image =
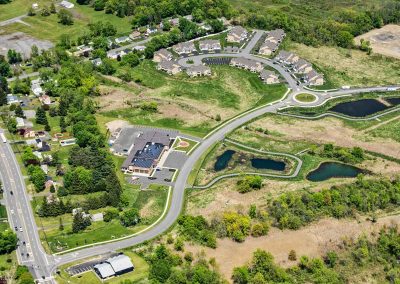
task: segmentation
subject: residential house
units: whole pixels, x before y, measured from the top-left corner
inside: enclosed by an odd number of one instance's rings
[[[15,127],[20,128],[21,128],[25,127],[25,123],[23,118],[20,117],[16,117],[17,126]]]
[[[166,49],[160,49],[154,53],[153,60],[155,62],[167,61],[171,61],[173,58],[173,56],[171,52],[170,52]]]
[[[324,80],[323,75],[318,73],[314,70],[309,71],[304,77],[304,81],[306,84],[315,86],[319,86],[324,84]]]
[[[115,41],[117,44],[123,43],[131,41],[130,37],[126,36],[121,36],[123,37],[116,38]]]
[[[110,59],[118,59],[118,57],[122,57],[121,56],[119,51],[110,51],[108,52],[107,53],[107,57]]]
[[[266,41],[260,46],[259,50],[259,54],[264,55],[270,56],[268,55],[270,55],[278,49],[279,44],[272,41]]]
[[[91,61],[94,66],[100,66],[102,63],[102,59],[100,58],[96,58],[92,60]]]
[[[158,63],[157,68],[159,70],[165,71],[166,72],[170,75],[174,75],[182,71],[181,66],[175,61],[162,61]]]
[[[268,32],[265,41],[271,41],[277,43],[281,43],[284,38],[286,35],[284,31],[285,30],[280,29],[276,29]]]
[[[74,7],[74,4],[70,2],[64,0],[59,4],[62,8],[63,7],[67,9],[70,9]]]
[[[211,68],[207,66],[203,65],[199,65],[197,66],[192,66],[188,67],[186,71],[187,73],[190,77],[205,76],[211,76]]]
[[[34,138],[36,134],[36,132],[30,128],[23,128],[18,130],[19,135],[23,136],[25,138]]]
[[[146,31],[145,36],[148,36],[157,32],[158,31],[157,28],[154,28],[148,27]]]
[[[239,43],[244,40],[247,39],[248,35],[248,34],[247,30],[240,26],[234,26],[228,33],[227,38],[227,42],[234,43]]]
[[[221,45],[219,40],[203,40],[199,42],[199,46],[200,50],[204,52],[204,51],[211,52],[216,52],[221,50]]]
[[[312,64],[307,61],[303,59],[299,59],[293,66],[293,68],[296,73],[305,74],[309,73],[313,69]]]
[[[47,95],[43,95],[39,97],[39,101],[40,101],[42,105],[47,106],[49,106],[51,103],[51,98]]]
[[[133,49],[139,51],[144,52],[146,48],[144,45],[136,45],[138,46],[134,46]]]
[[[83,45],[81,46],[77,46],[78,50],[73,53],[74,56],[79,57],[87,57],[91,54],[89,53],[94,49],[91,46],[87,46]]]
[[[173,50],[180,55],[186,54],[190,54],[197,51],[195,46],[193,42],[181,42],[183,43],[178,43],[178,44],[173,46]]]
[[[180,25],[179,24],[179,18],[174,18],[170,20],[171,25],[176,26]],[[182,17],[186,19],[186,20],[193,21],[193,16],[191,15],[187,15]]]
[[[230,65],[248,70],[254,73],[263,71],[263,67],[262,63],[254,60],[241,57],[238,58],[233,58],[230,63]]]
[[[168,151],[172,142],[170,135],[166,133],[155,131],[150,131],[141,133],[139,137],[135,139],[133,146],[128,156],[122,165],[121,170],[127,173],[133,173],[146,175],[150,175],[157,166],[161,158],[166,151]],[[169,63],[171,61],[164,61]]]
[[[269,84],[275,84],[279,83],[279,77],[273,72],[269,70],[265,70],[265,69],[260,72],[260,77],[264,83]]]
[[[40,78],[36,79],[31,81],[31,90],[34,94],[34,95],[38,97],[45,92],[43,90],[41,86],[41,84],[42,82]]]
[[[130,39],[133,40],[139,39],[141,37],[141,33],[138,31],[133,31],[129,36]]]
[[[299,57],[295,54],[290,52],[284,51],[280,51],[280,52],[276,57],[275,59],[278,61],[288,65],[292,65],[296,63],[299,59]]]
[[[76,144],[76,140],[75,138],[71,138],[69,139],[61,140],[60,142],[60,146],[64,147],[67,146],[73,145]]]
[[[7,97],[7,104],[9,105],[16,104],[20,104],[21,102],[21,101],[18,97],[11,94],[8,94]]]

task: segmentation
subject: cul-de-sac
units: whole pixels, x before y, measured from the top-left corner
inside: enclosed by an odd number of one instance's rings
[[[0,284],[228,284],[297,284],[400,283],[400,2],[396,0],[182,0],[0,0]]]

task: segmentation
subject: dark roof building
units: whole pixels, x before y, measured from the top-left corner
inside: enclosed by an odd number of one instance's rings
[[[132,149],[126,160],[124,162],[121,169],[126,172],[148,174],[150,174],[157,165],[162,155],[165,151],[169,149],[171,141],[171,138],[169,134],[155,131],[150,131],[148,132],[141,133],[139,137],[135,141]]]

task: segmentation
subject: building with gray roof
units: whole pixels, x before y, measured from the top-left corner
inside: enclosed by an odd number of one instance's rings
[[[255,60],[245,58],[241,57],[237,57],[239,58],[233,58],[230,63],[231,66],[233,66],[245,69],[255,73],[256,72],[260,72],[263,70],[263,66],[262,63]]]
[[[97,264],[94,266],[94,270],[101,279],[105,279],[116,276],[124,274],[130,272],[134,270],[134,266],[131,261],[129,257],[123,254],[120,254],[120,255],[109,258],[104,262],[103,263]]]
[[[181,42],[183,43],[179,43],[173,46],[173,50],[178,54],[180,55],[185,54],[190,54],[197,51],[195,46],[193,42]]]
[[[101,263],[94,266],[94,270],[101,279],[106,279],[115,276],[115,273],[112,267],[109,263]]]
[[[192,66],[188,67],[186,71],[187,73],[190,77],[205,76],[211,76],[211,68],[207,66],[201,65],[197,65],[199,66]]]

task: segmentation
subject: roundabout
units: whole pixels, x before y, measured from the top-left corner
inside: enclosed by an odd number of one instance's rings
[[[299,103],[310,104],[316,102],[318,100],[318,96],[314,94],[308,93],[299,93],[294,96],[294,100]]]

